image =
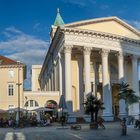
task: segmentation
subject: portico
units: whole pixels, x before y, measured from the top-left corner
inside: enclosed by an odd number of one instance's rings
[[[93,94],[102,99],[104,103],[105,110],[100,114],[107,120],[113,120],[114,115],[122,116],[126,116],[125,104],[122,99],[119,103],[114,99],[118,89],[114,85],[122,81],[125,81],[130,84],[136,93],[135,94],[139,95],[138,65],[140,54],[140,33],[132,27],[125,23],[117,17],[106,18],[96,19],[78,22],[62,25],[57,27],[53,26],[51,31],[52,35],[52,41],[48,53],[44,62],[40,77],[42,81],[43,76],[46,72],[49,76],[51,73],[48,74],[48,69],[55,69],[50,71],[56,76],[51,76],[51,82],[49,84],[56,84],[51,86],[54,90],[57,86],[60,93],[60,95],[64,93],[68,108],[69,114],[73,116],[80,117],[84,115],[84,109],[82,104],[87,94],[91,93],[91,86],[93,86]],[[130,107],[130,114],[135,116],[139,114],[139,106],[140,105],[136,104]],[[51,61],[49,54],[53,53]],[[116,112],[116,106],[118,106],[118,112]],[[47,90],[52,90],[48,86]],[[117,27],[120,31],[116,30]],[[49,82],[49,79],[45,80]],[[48,83],[43,83],[48,85]]]

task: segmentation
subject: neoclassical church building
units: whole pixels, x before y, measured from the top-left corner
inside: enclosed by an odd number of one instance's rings
[[[105,110],[102,111],[101,114],[106,120],[113,120],[115,116],[122,116],[126,115],[125,104],[123,100],[119,101],[115,98],[118,92],[118,88],[117,84],[123,81],[128,82],[135,92],[136,95],[140,95],[139,90],[138,66],[139,62],[140,54],[140,32],[119,18],[117,17],[111,17],[101,18],[86,20],[75,22],[69,24],[65,24],[58,10],[57,15],[54,24],[51,28],[50,37],[51,37],[51,41],[49,49],[43,64],[41,72],[39,78],[41,90],[52,91],[59,91],[59,95],[64,95],[66,100],[68,113],[69,113],[70,121],[74,121],[75,117],[84,117],[84,110],[83,103],[85,98],[87,94],[91,93],[101,99],[104,103]],[[129,107],[129,115],[137,116],[140,111],[139,105],[138,103]]]

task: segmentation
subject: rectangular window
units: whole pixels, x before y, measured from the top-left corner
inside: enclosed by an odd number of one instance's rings
[[[9,78],[13,78],[14,76],[14,71],[13,70],[9,70],[8,74],[9,72]]]
[[[14,85],[13,84],[9,84],[8,87],[8,94],[9,96],[13,96],[14,94]]]
[[[12,105],[9,105],[8,107],[9,109],[9,114],[10,112],[9,116],[11,113],[11,116],[13,112],[14,114],[14,110],[11,110],[16,106]]]
[[[30,100],[30,107],[33,107],[33,100]]]
[[[13,109],[14,107],[14,105],[9,105],[8,107],[9,109]]]

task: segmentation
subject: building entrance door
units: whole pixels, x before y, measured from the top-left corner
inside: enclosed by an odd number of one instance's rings
[[[118,117],[119,113],[119,102],[117,98],[117,95],[119,91],[117,84],[113,84],[112,87],[112,106],[113,114],[115,118]]]

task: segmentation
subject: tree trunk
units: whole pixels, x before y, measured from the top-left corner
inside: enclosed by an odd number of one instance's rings
[[[94,112],[91,112],[91,122],[94,122]]]
[[[128,118],[129,112],[129,110],[127,101],[125,101],[126,108],[125,106],[126,110],[126,114]]]
[[[95,122],[97,122],[98,116],[98,111],[96,111],[95,114]]]

